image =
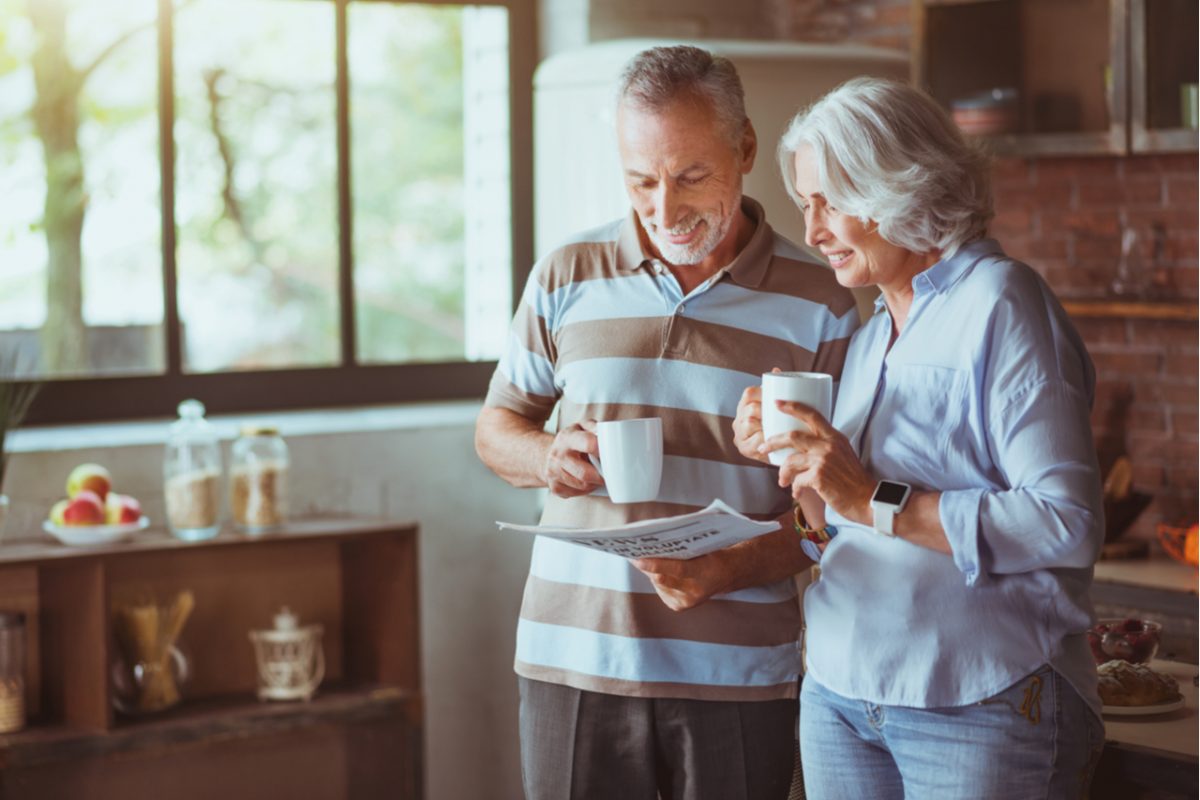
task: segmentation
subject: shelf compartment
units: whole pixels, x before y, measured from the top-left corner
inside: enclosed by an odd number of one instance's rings
[[[1184,85],[1198,83],[1200,50],[1195,31],[1200,24],[1200,11],[1195,0],[1132,0],[1130,16],[1131,45],[1131,147],[1136,152],[1198,152],[1198,131],[1188,126],[1181,92]]]
[[[1007,155],[1063,155],[1120,154],[1127,151],[1126,109],[1127,63],[1125,53],[1128,19],[1126,0],[1060,0],[1051,4],[1038,0],[967,0],[960,2],[918,0],[915,10],[913,79],[949,110],[955,102],[999,88],[1014,88],[1018,91],[1019,126],[1004,135],[980,136],[996,153]]]

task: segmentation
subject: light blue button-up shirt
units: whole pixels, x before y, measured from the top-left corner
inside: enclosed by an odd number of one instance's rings
[[[953,557],[879,534],[829,511],[829,520],[841,531],[824,552],[821,576],[805,597],[808,672],[822,684],[841,695],[874,703],[926,708],[960,706],[986,699],[1048,662],[1099,712],[1095,669],[1084,635],[1093,617],[1089,591],[1103,530],[1100,480],[1089,421],[1095,378],[1085,347],[1052,292],[1032,269],[1005,256],[994,240],[972,242],[913,278],[914,299],[905,326],[889,352],[892,319],[881,299],[874,314],[852,339],[837,399],[834,423],[852,442],[872,475],[942,493],[938,512],[953,552]]]

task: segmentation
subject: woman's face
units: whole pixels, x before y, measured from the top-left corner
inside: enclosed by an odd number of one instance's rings
[[[912,277],[924,268],[924,260],[912,252],[886,241],[878,233],[874,224],[867,225],[852,215],[844,214],[827,203],[819,182],[816,158],[811,146],[803,145],[795,153],[795,186],[806,227],[806,244],[819,250],[828,260],[840,284],[851,288],[875,284],[884,289],[899,288],[910,284]]]

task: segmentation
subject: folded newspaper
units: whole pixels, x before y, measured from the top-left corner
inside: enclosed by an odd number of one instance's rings
[[[700,511],[673,517],[641,521],[608,528],[579,528],[556,526],[526,525],[497,522],[499,529],[526,532],[570,542],[604,552],[629,558],[653,557],[679,559],[691,559],[778,529],[781,525],[775,520],[763,522],[751,520],[730,507],[718,498],[707,507]]]

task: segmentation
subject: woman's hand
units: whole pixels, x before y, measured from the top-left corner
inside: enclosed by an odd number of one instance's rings
[[[781,411],[806,423],[812,432],[794,431],[777,435],[765,440],[758,448],[762,457],[772,451],[787,448],[794,448],[780,469],[779,486],[790,486],[793,495],[798,501],[805,488],[813,489],[825,503],[847,519],[867,525],[873,521],[870,503],[876,484],[875,479],[865,470],[848,439],[812,407],[798,402],[778,401],[777,406]]]
[[[762,427],[761,410],[761,385],[752,385],[744,391],[738,403],[736,416],[733,425],[734,443],[741,455],[769,464],[766,452],[761,450],[764,435]]]

